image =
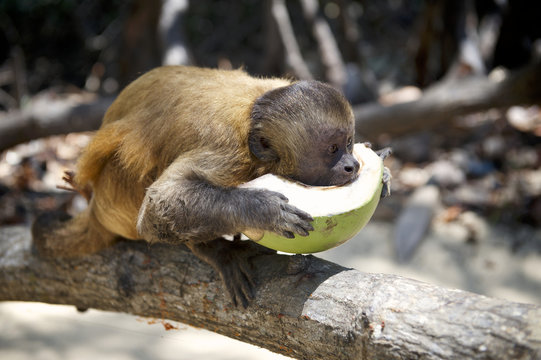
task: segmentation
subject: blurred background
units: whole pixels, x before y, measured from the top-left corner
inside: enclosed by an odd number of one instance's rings
[[[356,238],[319,256],[362,271],[391,273],[510,300],[541,305],[541,20],[541,2],[522,0],[361,0],[245,0],[241,1],[177,0],[0,0],[0,226],[30,225],[36,213],[61,208],[76,212],[86,205],[82,198],[63,189],[62,173],[73,168],[78,155],[99,125],[104,112],[122,88],[147,70],[168,63],[232,69],[241,67],[254,76],[279,76],[326,81],[342,91],[354,106],[358,141],[371,141],[375,149],[391,146],[395,153],[385,161],[393,175],[392,196],[381,201],[372,221]],[[79,314],[74,308],[28,303],[0,303],[0,359],[63,359],[68,358],[155,359],[182,358],[234,359],[279,359],[279,355],[181,324],[168,331],[158,321],[95,311]]]

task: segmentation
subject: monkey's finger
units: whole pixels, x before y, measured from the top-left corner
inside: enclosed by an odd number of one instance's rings
[[[314,229],[312,225],[309,221],[303,220],[298,217],[294,216],[289,216],[287,220],[283,226],[285,230],[298,234],[302,236],[307,236],[309,231],[313,231]]]
[[[231,267],[223,267],[219,273],[223,284],[224,284],[226,292],[230,300],[236,308],[239,306],[239,300],[246,309],[246,305],[244,304],[245,300],[243,300],[241,295],[238,290],[238,280],[232,271]]]
[[[311,231],[315,229],[312,225],[312,221],[314,221],[311,216],[308,216],[308,218],[304,218],[297,215],[289,217],[289,223],[290,223],[293,230],[298,233],[301,234],[307,231]],[[300,230],[300,232],[298,231],[296,230]]]
[[[296,226],[298,227],[295,227],[295,233],[296,233],[302,236],[307,236],[309,235],[308,231],[307,231],[301,227],[300,226]]]
[[[304,211],[294,206],[287,204],[283,205],[283,210],[294,215],[299,218],[305,221],[311,222],[314,220],[311,215]]]
[[[305,221],[310,222],[314,221],[313,217],[309,214],[303,211],[298,211],[296,214],[298,217]]]
[[[246,306],[255,298],[252,286],[250,286],[250,283],[247,278],[244,278],[244,279],[240,288],[239,289],[240,294],[243,304],[244,307],[248,307]]]
[[[255,282],[253,276],[252,277],[253,264],[251,264],[247,261],[244,261],[240,263],[240,268],[244,277],[252,289],[255,288]],[[253,297],[253,291],[251,291],[252,295]]]
[[[291,239],[294,238],[294,233],[290,231],[282,231],[281,234],[281,236]]]
[[[239,266],[240,274],[242,278],[240,281],[244,295],[250,300],[254,300],[254,293],[255,283],[253,279],[252,273],[249,268],[250,268],[250,264],[246,261],[240,261]]]
[[[242,272],[238,268],[237,275],[236,273],[234,292],[235,290],[235,298],[239,300],[243,307],[243,308],[247,308],[250,302],[254,298],[252,289],[249,282]]]
[[[225,285],[226,289],[226,293],[227,293],[230,300],[236,308],[238,306],[234,286],[232,281],[227,282],[223,280],[222,279],[222,283]]]
[[[296,209],[295,214],[300,218],[305,221],[310,222],[311,222],[314,220],[312,216],[306,212],[301,210],[297,208]]]
[[[296,232],[301,235],[303,236],[307,236],[309,235],[309,231],[313,231],[314,229],[313,225],[309,222],[305,221],[301,222],[299,222],[296,226]]]
[[[304,218],[304,219],[298,215],[294,213],[288,213],[286,212],[283,216],[283,221],[282,226],[283,230],[291,233],[295,233],[303,236],[307,236],[309,231],[313,231],[314,229],[310,221],[312,220],[311,216],[305,213],[301,214]]]
[[[237,289],[238,292],[237,292],[236,296],[239,298],[243,308],[247,308],[249,304],[249,301],[243,293],[241,289]]]
[[[279,192],[267,190],[264,190],[267,192],[283,201],[283,202],[288,203],[289,201],[289,200],[286,196]]]
[[[295,233],[296,233],[302,236],[307,236],[309,235],[309,231],[313,231],[314,230],[313,226],[309,223],[308,223],[304,225],[297,225],[295,228]]]
[[[242,287],[237,286],[233,286],[231,291],[233,291],[230,295],[230,297],[235,307],[237,307],[241,306],[246,309],[252,299],[246,296],[245,291]]]
[[[222,278],[222,282],[225,284],[228,295],[235,307],[241,306],[246,309],[251,300],[255,298],[253,290],[253,285],[254,283],[247,268],[249,264],[241,258],[237,258],[235,263],[225,267]]]

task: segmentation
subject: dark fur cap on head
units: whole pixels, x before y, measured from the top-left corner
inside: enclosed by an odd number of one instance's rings
[[[304,144],[311,144],[305,140],[306,135],[316,130],[320,131],[326,127],[333,127],[348,128],[353,127],[353,114],[350,105],[343,95],[333,87],[317,81],[300,81],[291,85],[268,91],[256,100],[251,113],[252,123],[252,129],[249,135],[249,144],[251,152],[262,161],[280,161],[283,165],[295,167],[294,159],[288,159],[291,155],[299,152],[295,150],[306,151],[298,148]],[[280,139],[280,147],[275,146],[270,139]]]

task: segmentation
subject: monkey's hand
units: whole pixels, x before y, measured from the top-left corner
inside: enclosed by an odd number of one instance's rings
[[[277,192],[266,190],[249,190],[248,196],[252,196],[252,198],[255,202],[255,208],[246,210],[256,212],[257,216],[249,215],[253,223],[249,224],[258,229],[271,231],[279,234],[287,238],[293,238],[295,233],[303,236],[307,236],[309,231],[315,230],[311,224],[313,218],[307,213],[288,203],[288,199],[282,194]]]

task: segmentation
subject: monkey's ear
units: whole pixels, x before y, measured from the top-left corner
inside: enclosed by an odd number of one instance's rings
[[[252,131],[249,136],[249,148],[253,155],[257,157],[259,160],[266,161],[275,161],[279,160],[278,154],[274,150],[271,146],[269,139],[264,136],[257,131]]]

